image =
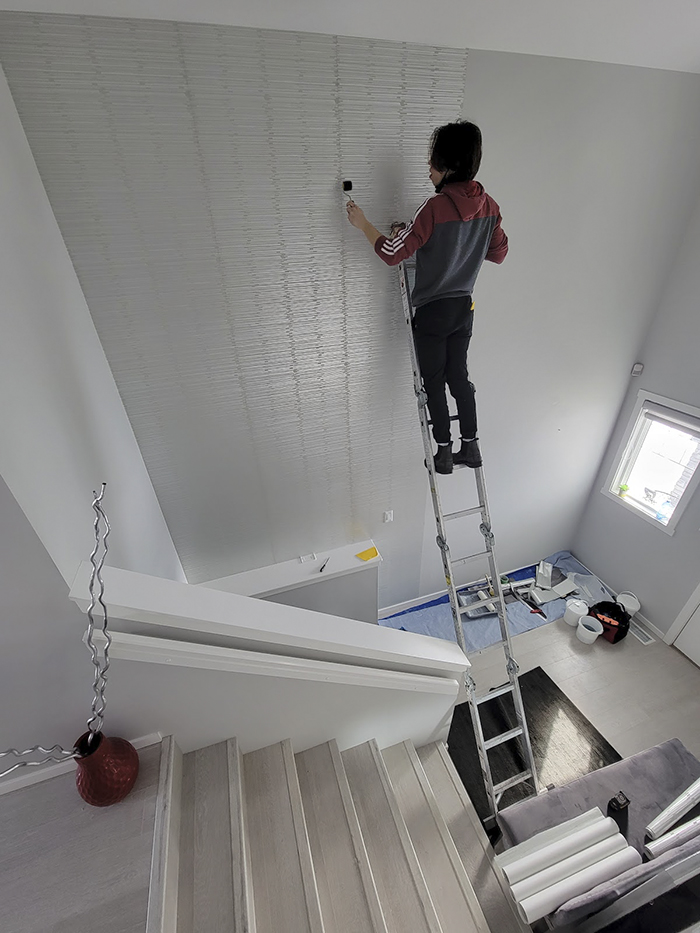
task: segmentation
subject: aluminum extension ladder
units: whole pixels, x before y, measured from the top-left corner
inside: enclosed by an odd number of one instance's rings
[[[444,514],[442,508],[436,480],[427,407],[427,396],[423,387],[413,338],[412,311],[407,263],[403,262],[398,267],[404,316],[407,325],[415,394],[417,401],[437,533],[437,543],[440,550],[458,644],[467,656],[467,652],[461,618],[466,612],[487,604],[496,605],[502,638],[508,682],[482,696],[477,695],[476,683],[470,673],[466,674],[465,682],[482,773],[486,789],[490,813],[487,823],[494,822],[501,796],[508,789],[520,784],[529,785],[532,793],[537,793],[537,778],[534,760],[518,677],[519,668],[513,654],[507,619],[504,594],[497,565],[483,467],[474,470],[479,501],[479,506]],[[452,567],[483,557],[488,559],[491,593],[466,606],[460,606]],[[486,549],[462,558],[452,559],[447,541],[446,522],[474,515],[481,516],[480,529]],[[486,740],[480,710],[485,703],[508,694],[512,696],[518,726]],[[489,754],[492,749],[511,740],[519,740],[526,769],[494,784]]]

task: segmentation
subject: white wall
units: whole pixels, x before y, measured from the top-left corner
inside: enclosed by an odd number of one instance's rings
[[[107,481],[106,510],[114,525],[108,564],[184,581],[184,574],[148,474],[30,150],[4,75],[0,72],[0,279],[3,288],[0,304],[0,473],[23,509],[67,584],[71,582],[79,564],[93,550],[91,492]]]
[[[666,632],[700,582],[700,495],[696,492],[680,519],[672,537],[603,495],[600,491],[617,451],[640,388],[700,408],[700,382],[698,378],[700,350],[700,316],[697,311],[700,291],[700,199],[698,190],[688,187],[687,199],[696,206],[688,229],[679,226],[684,239],[677,247],[674,264],[658,303],[658,309],[639,357],[646,367],[641,377],[632,379],[614,432],[592,489],[574,545],[575,553],[617,590],[630,589],[637,594],[642,604],[642,613],[661,631]],[[695,155],[700,144],[700,137],[696,142]]]
[[[109,613],[115,640],[106,699],[105,732],[132,740],[147,733],[173,733],[186,751],[238,734],[245,750],[292,736],[297,750],[336,736],[346,746],[376,736],[384,746],[410,736],[424,743],[444,736],[468,661],[455,644],[422,636],[165,580],[136,575],[154,608],[146,613],[148,637],[118,635],[131,624]],[[5,484],[0,482],[0,748],[59,744],[69,749],[85,728],[92,700],[93,667],[83,641],[86,616],[69,600],[66,585]],[[220,624],[199,627],[190,618],[187,631],[175,629],[174,637],[196,643],[169,642],[170,629],[156,622],[158,606],[173,626],[179,621],[170,614],[199,608]],[[131,576],[128,572],[105,568],[105,599],[125,598],[119,579]],[[200,646],[216,641],[211,631],[226,631],[223,651]],[[263,653],[275,649],[277,657]]]
[[[342,664],[307,661],[255,652],[209,647],[141,635],[127,635],[115,631],[111,655],[111,728],[118,734],[139,722],[139,729],[173,735],[184,753],[236,736],[243,753],[289,738],[298,752],[336,738],[341,750],[375,738],[382,748],[410,739],[418,746],[446,739],[461,683],[457,679],[392,672]]]
[[[91,709],[93,669],[88,651],[81,641],[86,627],[85,615],[68,599],[68,588],[4,481],[0,480],[0,750],[10,747],[50,746],[57,742],[69,749],[84,730]],[[126,738],[134,738],[141,734],[134,730]]]
[[[481,436],[500,563],[504,570],[530,563],[556,550],[591,538],[574,538],[577,525],[628,385],[629,371],[660,300],[689,219],[699,182],[700,80],[697,76],[626,67],[474,50],[468,56],[464,115],[481,125],[484,136],[484,163],[479,177],[501,207],[511,251],[502,266],[485,265],[475,290],[476,324],[470,355],[471,374],[476,384]],[[421,584],[422,593],[445,589],[430,514],[426,511]],[[441,483],[451,500],[474,501],[473,482],[465,470]],[[672,391],[690,393],[685,384],[694,380],[692,367],[683,375],[671,360],[673,343],[668,343],[666,369],[675,369]],[[474,530],[457,554],[479,549],[480,536]],[[597,560],[598,569],[605,578],[609,561]],[[591,557],[592,542],[581,555]]]

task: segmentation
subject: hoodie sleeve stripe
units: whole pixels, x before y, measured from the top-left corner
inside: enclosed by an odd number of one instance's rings
[[[426,206],[434,199],[430,197],[421,204],[409,225],[393,239],[382,236],[375,243],[375,252],[389,265],[396,265],[414,254],[429,238],[434,226],[434,219],[432,210],[425,210]]]

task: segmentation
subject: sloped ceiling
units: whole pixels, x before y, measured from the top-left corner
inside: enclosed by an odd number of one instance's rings
[[[406,3],[401,0],[351,0],[293,0],[120,0],[117,13],[114,0],[0,0],[0,9],[130,17],[295,30],[423,43],[432,45],[498,51],[700,73],[700,17],[696,0],[588,0],[576,3],[553,0],[436,0],[430,3]]]
[[[377,218],[405,217],[429,192],[424,146],[432,126],[460,115],[466,52],[383,42],[199,25],[0,13],[0,58],[48,194],[189,581],[197,583],[374,535],[387,561],[382,585],[391,594],[418,576],[425,493],[416,413],[395,275],[377,262],[361,235],[347,224],[340,181],[347,177]],[[394,508],[403,522],[381,528],[381,513]]]

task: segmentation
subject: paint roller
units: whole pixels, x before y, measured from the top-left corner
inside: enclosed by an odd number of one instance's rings
[[[353,199],[351,194],[352,190],[352,181],[348,180],[342,180],[342,191],[346,194],[348,198],[348,202],[352,201]]]

